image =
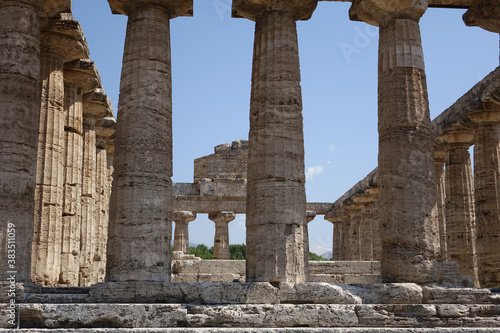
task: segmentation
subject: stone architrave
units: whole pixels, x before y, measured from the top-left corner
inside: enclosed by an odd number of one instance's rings
[[[96,89],[100,84],[98,75],[93,63],[87,59],[83,59],[64,64],[64,106],[65,118],[64,133],[65,137],[63,193],[62,222],[61,257],[61,264],[58,284],[73,286],[77,286],[79,279],[80,254],[81,205],[82,183],[83,153],[83,124],[82,95]]]
[[[128,21],[122,71],[115,143],[113,189],[110,202],[110,218],[107,265],[107,281],[148,281],[169,282],[171,269],[172,201],[172,92],[170,36],[170,20],[181,15],[192,16],[193,0],[108,0],[113,13],[128,15]]]
[[[435,168],[436,176],[437,198],[438,221],[439,225],[440,248],[441,258],[442,262],[447,260],[447,245],[446,238],[447,240],[446,227],[446,211],[445,198],[446,200],[445,174],[444,170],[446,153],[444,149],[435,145],[434,156]]]
[[[213,259],[230,260],[229,239],[228,224],[235,219],[235,212],[222,211],[222,212],[209,213],[209,219],[215,223],[216,227],[215,231],[214,242]]]
[[[443,141],[446,152],[446,157],[445,161],[446,165],[445,173],[446,185],[446,229],[447,261],[452,261],[457,262],[460,266],[460,275],[472,275],[477,282],[476,234],[476,226],[475,222],[473,178],[470,155],[468,149],[473,144],[474,135],[472,132],[464,131],[449,131],[439,136],[439,140]]]
[[[378,114],[379,148],[378,185],[380,189],[379,198],[379,216],[381,228],[381,238],[383,251],[381,261],[382,278],[384,282],[410,282],[417,283],[438,282],[441,278],[442,266],[439,262],[439,242],[436,200],[435,168],[433,158],[433,148],[424,61],[419,24],[419,20],[427,8],[427,1],[399,0],[354,0],[350,10],[350,19],[361,20],[379,27],[379,44],[378,89],[379,93]]]
[[[110,191],[108,169],[108,152],[107,148],[115,129],[116,121],[110,114],[108,116],[98,121],[95,126],[96,140],[96,193],[94,234],[93,249],[93,261],[91,273],[92,275],[91,281],[94,283],[104,282],[106,265],[106,248],[108,232],[109,218],[109,197]],[[108,110],[112,114],[110,105]]]
[[[88,48],[79,24],[73,18],[70,14],[61,14],[61,18],[48,19],[41,28],[41,78],[42,82],[40,116],[38,136],[37,167],[35,194],[34,227],[32,251],[32,282],[43,285],[53,286],[58,283],[61,263],[61,251],[62,217],[65,154],[64,131],[65,120],[63,68],[64,62],[82,58],[88,58]]]
[[[470,113],[469,118],[475,123],[474,156],[474,176],[477,241],[476,245],[477,249],[478,273],[481,288],[500,287],[500,176],[500,106],[490,102],[484,104],[483,109]]]
[[[100,121],[107,116],[112,115],[110,108],[109,97],[99,88],[83,96],[83,157],[82,180],[81,206],[82,210],[81,229],[81,234],[79,286],[88,286],[97,282],[96,277],[94,264],[96,244],[99,240],[96,233],[98,226],[100,203],[97,199],[102,199],[97,193],[97,148],[96,123]],[[100,167],[104,168],[103,164],[108,158],[101,156]]]
[[[189,231],[188,224],[196,219],[197,216],[196,213],[189,211],[174,211],[173,216],[173,221],[175,222],[174,237],[174,251],[181,251],[185,254],[189,254]]]
[[[308,249],[304,246],[307,234],[304,157],[304,144],[299,60],[296,21],[309,19],[317,5],[317,0],[294,0],[290,1],[270,0],[233,0],[233,17],[242,17],[255,21],[255,33],[250,111],[250,120],[247,198],[247,241],[246,280],[253,282],[306,282],[309,277],[308,260],[309,256]]]
[[[464,23],[468,26],[477,26],[489,31],[497,33],[500,33],[500,8],[498,0],[472,0],[471,6],[467,12],[463,16]]]

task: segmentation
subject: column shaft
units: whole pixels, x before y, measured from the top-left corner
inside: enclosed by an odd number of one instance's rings
[[[107,266],[107,280],[112,281],[152,281],[169,282],[170,278],[172,219],[172,105],[169,13],[160,7],[150,6],[140,6],[129,11],[120,90],[120,96],[115,145],[113,189],[110,204],[110,219]]]
[[[433,144],[431,140],[431,126],[419,24],[416,20],[394,18],[380,26],[379,67],[379,152],[378,184],[380,188],[379,199],[379,216],[381,225],[382,253],[381,261],[383,282],[413,282],[418,283],[437,282],[440,275],[439,267],[435,264],[439,257],[438,224],[436,206],[436,191],[433,155]]]
[[[337,222],[333,223],[333,242],[332,255],[332,259],[338,261],[343,259],[342,248],[342,223],[340,222]]]
[[[7,272],[13,269],[17,270],[16,281],[21,282],[30,282],[34,211],[34,191],[35,187],[38,128],[40,108],[40,44],[39,33],[40,27],[38,9],[35,5],[36,1],[0,2],[0,73],[0,214],[0,258],[2,258],[0,278],[6,282]],[[13,267],[7,267],[8,246],[15,241],[16,259]],[[7,230],[15,229],[15,237],[9,237]]]
[[[181,251],[185,254],[189,254],[189,231],[188,224],[196,219],[196,213],[189,211],[175,211],[173,214],[173,221],[175,222],[174,239],[174,251]]]
[[[360,254],[361,260],[366,261],[373,261],[373,236],[374,204],[372,203],[367,203],[363,205],[362,212],[362,223],[360,227],[360,235],[361,249]]]
[[[351,247],[350,237],[351,221],[351,212],[345,205],[343,208],[343,221],[342,244],[342,251],[343,255],[342,260],[343,260],[347,261],[352,260]]]
[[[357,261],[361,260],[361,236],[360,229],[362,222],[362,214],[361,207],[352,207],[350,210],[351,215],[349,231],[350,253],[350,260]]]
[[[442,261],[447,261],[447,245],[446,222],[446,187],[444,166],[445,164],[445,152],[441,149],[435,148],[435,168],[436,176],[437,198],[438,223],[439,225],[440,251],[440,257]]]
[[[456,146],[452,145],[447,147],[446,168],[446,224],[447,246],[447,260],[459,263],[462,275],[473,275],[477,282],[477,266],[475,237],[476,232],[474,206],[473,185],[473,177],[470,156],[468,150],[468,146]]]
[[[474,160],[474,172],[476,212],[477,238],[477,250],[479,279],[481,287],[500,287],[500,184],[500,126],[496,123],[478,124],[475,133]]]
[[[106,246],[108,233],[109,213],[108,215],[109,198],[107,195],[107,183],[108,179],[107,170],[107,153],[105,148],[106,144],[104,140],[98,140],[96,154],[96,201],[95,220],[94,231],[93,254],[92,277],[91,282],[93,283],[104,282],[105,274],[105,266]]]
[[[303,248],[306,229],[306,210],[302,108],[298,46],[295,20],[291,13],[277,11],[263,12],[256,20],[250,115],[247,200],[247,281],[290,282],[303,282],[308,280],[308,249]]]

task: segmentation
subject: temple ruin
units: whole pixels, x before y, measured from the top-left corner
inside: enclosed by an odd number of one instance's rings
[[[128,17],[117,120],[101,82],[82,29],[71,13],[71,0],[0,0],[0,265],[0,331],[41,332],[48,328],[61,332],[132,332],[138,329],[145,332],[411,332],[498,332],[500,328],[500,111],[500,68],[496,69],[431,122],[419,20],[429,7],[467,9],[463,22],[500,34],[500,7],[497,0],[352,0],[349,18],[379,27],[378,106],[379,166],[340,198],[325,198],[331,202],[307,202],[305,192],[304,142],[299,60],[296,21],[310,19],[319,0],[232,0],[232,18],[255,21],[249,139],[216,146],[214,154],[195,159],[193,183],[172,183],[172,98],[170,21],[180,16],[193,16],[193,0],[108,0],[112,13]],[[333,224],[333,262],[309,263],[308,223],[318,214]],[[214,260],[209,262],[188,255],[189,225],[200,214],[208,214],[215,227]],[[229,260],[228,225],[238,214],[246,214],[246,262]],[[475,150],[472,165],[469,148]]]

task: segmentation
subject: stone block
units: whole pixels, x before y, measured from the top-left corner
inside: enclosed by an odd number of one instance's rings
[[[329,283],[344,284],[345,282],[345,276],[341,274],[310,274],[309,282],[324,282]]]
[[[449,287],[443,286],[431,285],[422,287],[423,297],[423,302],[430,304],[480,304],[489,302],[491,291],[487,289],[463,288]]]
[[[348,291],[361,298],[363,304],[422,304],[423,298],[422,289],[419,285],[410,283],[394,283],[392,284],[373,284],[351,285],[344,285],[343,287]]]
[[[361,275],[357,274],[346,274],[344,277],[344,283],[347,284],[361,284],[378,283],[382,283],[382,278],[380,274],[365,274]]]
[[[441,304],[436,306],[439,316],[444,317],[453,317],[455,318],[469,316],[470,312],[469,306],[465,305],[457,304]]]
[[[311,282],[307,283],[280,283],[279,287],[280,293],[280,303],[285,303],[312,304],[317,303],[326,304],[330,303],[337,304],[361,304],[362,302],[360,297],[354,295],[340,286],[327,283],[314,283]]]

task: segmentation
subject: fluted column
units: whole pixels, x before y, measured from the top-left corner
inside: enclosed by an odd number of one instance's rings
[[[351,210],[349,209],[349,205],[345,204],[342,207],[343,224],[342,241],[342,250],[343,256],[342,260],[346,260],[347,261],[352,260],[351,245],[350,237],[351,223],[352,218],[351,214]]]
[[[446,207],[445,202],[446,198],[445,175],[444,169],[446,152],[442,147],[434,146],[434,159],[436,176],[437,198],[438,222],[439,228],[440,248],[441,260],[446,262],[447,258],[447,250],[446,217]]]
[[[108,146],[112,135],[114,135],[116,120],[111,116],[111,111],[109,116],[98,121],[95,126],[96,140],[96,203],[94,231],[93,252],[91,275],[91,283],[95,283],[104,282],[106,263],[106,247],[108,235],[109,215],[109,195],[108,154]]]
[[[295,20],[307,19],[311,16],[317,4],[317,0],[287,1],[233,0],[233,16],[247,18],[255,21],[255,33],[250,111],[250,120],[247,199],[247,246],[246,281],[288,282],[303,282],[308,280],[309,273],[308,266],[309,251],[304,245],[307,238],[303,127],[302,118],[302,100],[300,82],[300,69],[296,25]]]
[[[378,196],[379,192],[379,187],[370,187],[363,192],[370,197],[369,198],[370,205],[369,209],[371,217],[372,239],[372,260],[376,261],[380,261],[382,254],[382,249],[380,233],[379,210]]]
[[[115,146],[113,188],[110,204],[110,221],[108,247],[107,276],[108,281],[153,281],[166,282],[170,281],[172,220],[172,96],[170,37],[170,19],[180,15],[192,15],[192,0],[109,0],[113,13],[128,15],[128,21],[121,78]]]
[[[343,226],[342,221],[342,217],[336,209],[334,212],[331,212],[325,215],[325,219],[333,224],[333,239],[332,256],[332,260],[338,261],[343,260],[342,245],[342,232]]]
[[[361,209],[359,231],[360,253],[360,260],[365,261],[369,261],[373,260],[373,229],[374,211],[375,207],[374,203],[374,199],[370,196],[366,194],[355,194],[352,199],[356,203],[361,204]]]
[[[350,260],[357,261],[361,260],[361,229],[362,221],[363,217],[362,212],[363,205],[353,202],[349,204],[348,210],[350,213],[350,223],[348,232],[348,236],[350,244]]]
[[[78,23],[71,18],[47,20],[41,31],[41,69],[42,89],[38,141],[34,220],[34,230],[32,251],[32,281],[38,284],[47,285],[57,285],[59,278],[61,259],[62,212],[65,156],[64,129],[65,124],[63,66],[64,62],[88,57],[88,50]]]
[[[63,198],[62,215],[61,263],[58,284],[77,286],[79,278],[80,256],[81,203],[83,156],[83,124],[82,95],[98,87],[99,83],[98,75],[91,60],[85,59],[64,64],[64,111],[65,115],[64,134],[65,147],[64,152]]]
[[[0,1],[0,62],[0,225],[0,254],[1,262],[0,277],[2,281],[7,281],[7,271],[17,270],[16,278],[18,282],[31,282],[31,260],[33,229],[34,194],[35,184],[38,129],[40,106],[40,58],[39,22],[40,2],[33,0],[24,1]],[[15,229],[16,237],[9,240],[11,245],[15,240],[16,252],[16,261],[12,267],[7,266],[8,229]]]
[[[227,260],[230,258],[229,245],[229,239],[228,224],[235,219],[235,212],[222,211],[222,212],[209,213],[209,219],[215,223],[216,227],[215,231],[214,242],[213,259],[223,259]]]
[[[427,1],[402,0],[397,2],[385,0],[355,0],[350,10],[351,18],[379,26],[379,66],[378,70],[379,112],[378,116],[379,148],[378,184],[380,189],[379,198],[379,216],[381,225],[382,253],[382,277],[384,282],[412,282],[417,283],[438,282],[441,276],[441,267],[439,263],[439,242],[437,212],[435,175],[431,134],[431,125],[422,47],[419,25],[419,20],[427,8]]]
[[[196,219],[197,216],[196,213],[189,211],[174,211],[173,216],[173,221],[175,222],[174,237],[174,251],[181,251],[185,254],[189,254],[189,231],[188,224]]]
[[[500,167],[500,106],[492,103],[485,103],[483,109],[469,114],[469,118],[475,123],[474,156],[474,173],[477,244],[478,274],[481,287],[500,287],[500,281]]]
[[[462,131],[459,132],[451,131],[440,136],[439,139],[444,142],[444,146],[446,151],[446,167],[445,171],[446,185],[446,212],[447,260],[459,263],[460,267],[460,271],[462,275],[472,275],[477,280],[476,237],[476,230],[474,206],[474,194],[472,169],[469,151],[468,150],[472,143],[473,139],[473,133]]]

